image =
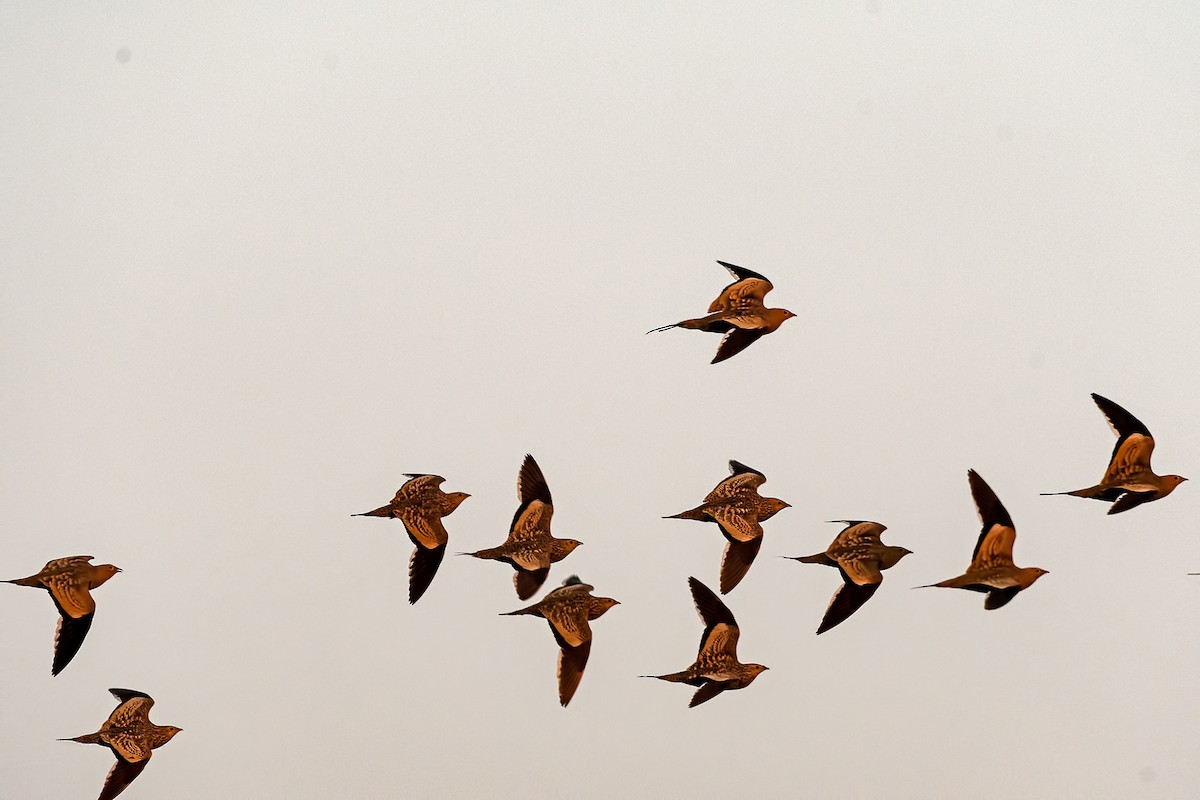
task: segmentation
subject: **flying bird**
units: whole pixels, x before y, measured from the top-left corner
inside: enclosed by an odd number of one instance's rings
[[[91,626],[96,606],[90,590],[98,587],[123,570],[110,564],[93,565],[88,562],[94,557],[85,555],[61,558],[50,561],[36,574],[26,578],[3,581],[21,586],[42,588],[48,591],[60,615],[55,637],[52,675],[56,676],[68,665],[78,652]]]
[[[763,498],[757,490],[767,479],[764,474],[733,459],[729,463],[731,475],[716,486],[706,497],[703,505],[663,519],[684,519],[717,523],[728,542],[722,560],[720,575],[720,592],[726,595],[742,580],[759,552],[763,535],[762,521],[768,520],[781,510],[791,506],[778,498]]]
[[[1155,444],[1154,438],[1144,424],[1122,407],[1093,392],[1092,397],[1118,438],[1107,468],[1099,483],[1093,486],[1069,492],[1042,493],[1048,495],[1067,495],[1101,500],[1112,504],[1107,514],[1121,513],[1141,504],[1167,496],[1187,478],[1173,474],[1161,476],[1154,473],[1150,463]]]
[[[569,704],[579,685],[590,654],[592,635],[589,622],[598,618],[620,602],[612,598],[592,596],[593,586],[582,583],[578,576],[572,575],[560,587],[549,592],[536,604],[503,615],[532,615],[546,619],[560,648],[558,668],[559,699],[563,708]]]
[[[448,540],[448,534],[441,519],[454,512],[469,495],[463,492],[444,493],[440,488],[445,479],[440,476],[428,474],[405,474],[408,479],[400,488],[391,502],[387,505],[355,516],[391,517],[401,520],[411,541],[416,546],[409,560],[409,602],[414,605],[426,591],[434,578],[442,561]]]
[[[683,671],[665,675],[647,676],[671,682],[679,682],[698,687],[690,702],[689,707],[700,705],[724,691],[744,688],[769,667],[756,663],[744,664],[738,660],[737,651],[740,630],[731,611],[710,589],[693,576],[688,581],[697,611],[705,625],[697,657],[694,663]]]
[[[59,740],[106,746],[113,752],[116,762],[109,772],[98,800],[111,800],[121,794],[125,789],[143,770],[152,756],[152,751],[169,742],[181,729],[174,726],[159,726],[150,721],[148,715],[155,701],[148,695],[134,690],[111,688],[110,693],[120,701],[98,732],[68,739]]]
[[[1011,558],[1016,532],[1010,516],[990,486],[973,470],[968,470],[968,476],[973,498],[983,526],[969,566],[963,575],[921,588],[940,587],[959,588],[986,593],[984,608],[990,610],[1001,608],[1010,601],[1021,591],[1027,589],[1048,571],[1035,567],[1016,567]]]
[[[725,287],[710,305],[706,316],[687,320],[653,329],[650,333],[677,327],[725,334],[711,364],[721,362],[741,352],[762,336],[774,332],[789,318],[796,316],[793,312],[780,308],[767,308],[764,304],[765,295],[773,289],[773,284],[762,274],[725,262],[716,261],[734,276],[734,282]]]
[[[802,557],[789,557],[803,563],[820,564],[837,568],[844,583],[835,591],[816,633],[820,634],[836,626],[848,618],[871,598],[883,581],[882,571],[892,567],[912,551],[902,547],[885,545],[881,541],[881,534],[887,529],[883,524],[869,521],[834,520],[846,526],[823,553]]]
[[[460,554],[507,563],[515,569],[514,582],[519,599],[525,600],[534,595],[547,578],[551,564],[562,560],[581,544],[578,540],[553,538],[550,529],[553,507],[550,492],[543,473],[531,454],[526,456],[519,473],[518,490],[520,505],[515,514],[506,541],[498,547]]]

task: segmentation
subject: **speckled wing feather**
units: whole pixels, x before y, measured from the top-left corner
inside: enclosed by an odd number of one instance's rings
[[[712,503],[733,497],[750,490],[755,490],[766,482],[766,477],[763,473],[732,459],[729,463],[731,475],[719,483],[705,498],[705,503]]]
[[[394,499],[399,500],[412,499],[421,495],[435,492],[446,480],[441,476],[430,474],[415,474],[409,473],[404,476],[410,479],[404,483],[397,492]]]
[[[880,543],[882,533],[887,530],[886,526],[872,521],[846,520],[833,520],[846,526],[836,537],[830,549],[834,546],[853,547]]]
[[[731,505],[721,505],[707,509],[707,513],[719,526],[726,537],[732,541],[747,542],[760,540],[763,534],[763,529],[760,523],[753,519],[748,518],[743,510]]]
[[[590,654],[591,643],[590,639],[575,646],[561,646],[558,663],[558,677],[560,702],[563,707],[567,706],[573,697],[579,685]]]
[[[144,739],[128,731],[118,729],[111,731],[104,731],[101,735],[102,741],[110,747],[116,753],[119,758],[130,763],[136,763],[143,762],[149,759],[152,753],[152,749]]]
[[[542,609],[543,614],[551,625],[560,644],[565,647],[576,647],[591,640],[592,635],[586,614],[587,610],[585,606],[579,605],[565,606],[556,604],[544,605]]]
[[[722,594],[727,594],[743,579],[758,554],[762,541],[760,537],[745,541],[731,541],[727,542],[722,561],[720,572],[720,585]]]
[[[413,543],[426,549],[433,549],[445,545],[448,540],[448,534],[440,518],[431,509],[408,506],[401,508],[398,515]]]
[[[428,549],[417,543],[410,558],[409,567],[409,604],[415,604],[423,595],[436,575],[445,553],[445,545]]]
[[[549,532],[553,511],[553,507],[539,500],[533,500],[520,506],[514,516],[507,542],[515,542],[531,539],[543,533]]]
[[[121,702],[110,715],[106,724],[122,727],[126,727],[135,724],[139,721],[149,723],[149,712],[154,704],[153,698],[145,693],[134,690],[115,688],[109,688],[110,693]]]
[[[1150,464],[1155,442],[1152,438],[1135,433],[1122,438],[1117,446],[1101,480],[1101,484],[1122,484],[1150,470]]]
[[[101,794],[97,800],[112,800],[122,793],[127,786],[138,776],[148,763],[149,755],[146,759],[135,762],[124,761],[119,756],[107,775]]]

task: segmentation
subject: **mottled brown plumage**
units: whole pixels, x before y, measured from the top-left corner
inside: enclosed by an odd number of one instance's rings
[[[740,630],[730,610],[711,590],[693,576],[688,581],[697,611],[705,625],[696,659],[691,666],[680,672],[663,675],[647,676],[671,682],[681,682],[698,688],[688,706],[693,707],[706,702],[724,691],[744,688],[769,667],[756,663],[744,664],[738,660],[737,652]]]
[[[1104,415],[1118,439],[1105,472],[1098,484],[1086,488],[1068,492],[1049,493],[1096,499],[1111,503],[1108,515],[1121,513],[1141,504],[1159,499],[1168,495],[1187,479],[1175,474],[1160,476],[1154,473],[1150,462],[1156,442],[1146,426],[1121,406],[1093,392],[1092,398]]]
[[[722,594],[728,594],[742,580],[759,552],[763,535],[762,523],[790,504],[776,498],[763,498],[757,490],[767,479],[763,473],[731,459],[729,465],[732,475],[720,483],[707,495],[703,504],[665,519],[685,519],[716,523],[727,540],[720,573],[720,589]]]
[[[96,733],[60,740],[91,744],[98,744],[109,748],[117,759],[108,774],[98,800],[111,800],[121,794],[146,766],[154,750],[169,742],[181,729],[174,726],[159,726],[150,721],[148,715],[155,701],[149,695],[133,690],[115,688],[108,690],[121,702]]]
[[[500,546],[459,555],[470,555],[477,558],[501,561],[514,567],[514,584],[519,598],[525,600],[534,595],[547,578],[551,564],[562,560],[582,543],[573,539],[558,539],[552,536],[550,528],[553,508],[550,492],[543,474],[532,455],[527,455],[520,470],[518,484],[519,507],[514,516],[506,541]]]
[[[590,654],[592,635],[589,621],[596,619],[620,602],[612,598],[592,596],[593,586],[582,583],[577,576],[570,576],[560,587],[549,592],[537,604],[504,615],[532,615],[546,619],[560,648],[558,668],[559,699],[563,708],[568,705],[577,689]]]
[[[97,607],[89,591],[100,586],[121,570],[111,564],[93,565],[89,563],[93,556],[71,556],[50,561],[35,575],[26,578],[4,581],[16,585],[40,588],[48,591],[60,615],[55,637],[52,675],[56,676],[69,664],[79,650],[90,628]]]
[[[405,474],[408,479],[400,488],[391,502],[387,505],[355,516],[391,517],[401,520],[411,541],[416,546],[409,561],[409,602],[414,605],[427,590],[435,576],[445,553],[448,535],[441,519],[454,512],[469,495],[463,492],[444,493],[440,488],[445,479],[440,476],[428,474]]]
[[[837,568],[844,582],[834,594],[817,631],[818,635],[843,622],[869,600],[882,582],[882,571],[890,568],[911,551],[901,547],[885,545],[881,542],[881,535],[887,527],[877,522],[865,521],[837,520],[846,526],[823,553],[802,557],[791,557],[801,562],[820,564]]]
[[[992,610],[1004,606],[1020,592],[1027,589],[1048,571],[1035,567],[1018,567],[1013,563],[1012,555],[1016,532],[1010,516],[990,486],[973,470],[969,470],[968,477],[973,496],[982,525],[982,529],[974,551],[971,564],[963,575],[921,588],[938,587],[958,588],[985,593],[985,609]]]
[[[796,316],[793,312],[780,308],[767,308],[764,303],[765,295],[773,289],[771,282],[759,273],[725,262],[717,261],[735,277],[734,282],[725,287],[710,305],[706,316],[687,320],[653,329],[650,333],[677,327],[725,334],[712,363],[718,363],[739,353],[764,335],[774,332],[789,318]]]

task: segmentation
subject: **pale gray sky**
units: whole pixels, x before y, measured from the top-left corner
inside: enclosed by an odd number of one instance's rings
[[[79,656],[58,679],[48,676],[56,612],[44,593],[0,585],[0,798],[93,797],[112,761],[107,751],[53,740],[94,730],[111,710],[110,685],[155,695],[155,721],[185,728],[125,794],[132,798],[651,797],[1193,797],[1200,780],[1196,609],[1200,599],[1197,483],[1123,516],[1105,517],[1102,503],[1038,496],[1098,479],[1114,441],[1088,392],[1122,403],[1157,435],[1156,468],[1200,478],[1200,385],[1196,361],[1200,194],[1200,16],[1192,3],[907,3],[873,0],[840,4],[265,4],[7,3],[0,7],[0,361],[2,578],[29,575],[50,558],[86,552],[126,570],[97,592],[97,619]],[[543,621],[496,616],[519,606],[506,566],[450,557],[418,606],[405,603],[408,542],[399,523],[348,516],[386,502],[409,471],[435,471],[472,497],[447,521],[452,552],[499,544],[514,510],[517,467],[535,453],[556,499],[555,532],[586,544],[552,571],[548,589],[573,572],[624,603],[596,622],[591,663],[569,710],[556,704],[554,642]],[[768,523],[762,556],[728,601],[743,628],[741,656],[773,668],[750,687],[689,711],[687,689],[634,677],[686,667],[702,630],[685,587],[689,574],[715,586],[722,541],[715,527],[659,518],[697,504],[732,457],[766,472],[768,493],[794,504]],[[965,476],[972,466],[993,486],[1017,523],[1016,561],[1052,572],[998,613],[969,592],[909,589],[960,573],[979,531]],[[819,638],[812,634],[839,579],[834,571],[775,558],[823,550],[839,518],[879,519],[889,542],[914,549],[852,620]],[[717,336],[644,330],[701,313],[727,279],[715,258],[762,271],[777,285],[769,300],[801,315],[730,362],[709,367]]]

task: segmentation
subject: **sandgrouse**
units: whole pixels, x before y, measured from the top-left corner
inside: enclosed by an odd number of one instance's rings
[[[803,563],[820,564],[838,568],[844,583],[835,591],[816,633],[820,634],[836,626],[848,618],[871,598],[882,582],[882,571],[892,567],[912,551],[902,547],[885,545],[881,541],[881,535],[887,527],[877,522],[865,521],[837,520],[846,526],[823,553],[802,557],[790,557]]]
[[[693,664],[683,671],[665,675],[647,676],[671,682],[679,682],[698,687],[688,706],[694,707],[711,699],[724,691],[744,688],[769,667],[759,664],[743,664],[736,658],[740,630],[730,610],[710,589],[692,576],[688,581],[697,611],[706,627],[702,635],[698,654]]]
[[[789,318],[796,316],[793,312],[780,308],[767,308],[764,304],[765,295],[773,289],[772,283],[761,274],[729,263],[717,261],[735,277],[735,281],[727,286],[710,305],[706,316],[686,320],[648,331],[652,333],[677,327],[725,334],[723,339],[711,363],[721,362],[741,352],[762,336],[774,332]]]
[[[968,470],[968,477],[973,497],[982,525],[982,529],[969,566],[963,575],[930,585],[934,587],[961,588],[986,594],[984,608],[990,610],[997,609],[1008,603],[1020,592],[1029,587],[1048,571],[1035,567],[1018,567],[1013,564],[1012,555],[1016,532],[1010,516],[990,486],[973,470]]]
[[[89,563],[93,556],[71,556],[50,561],[35,575],[26,578],[4,581],[17,585],[47,589],[60,615],[55,637],[52,675],[58,675],[71,661],[79,650],[91,626],[96,607],[90,590],[100,586],[122,570],[110,564],[93,565]]]
[[[152,756],[152,751],[169,742],[181,729],[174,726],[159,726],[149,720],[148,714],[155,702],[149,695],[133,690],[114,688],[109,692],[120,701],[98,732],[59,741],[69,741],[106,746],[113,752],[116,762],[109,772],[98,800],[111,800],[119,795],[143,770]]]
[[[731,475],[720,483],[707,495],[703,504],[695,508],[663,518],[716,522],[728,542],[723,556],[720,573],[720,590],[723,595],[729,593],[743,578],[758,554],[762,541],[763,529],[760,523],[772,517],[782,509],[790,507],[788,503],[776,498],[764,498],[756,491],[766,480],[765,474],[732,459],[729,463]]]
[[[592,639],[589,621],[597,619],[620,602],[612,598],[592,596],[594,587],[581,582],[577,576],[571,575],[561,586],[549,592],[537,604],[504,615],[532,615],[546,619],[560,648],[558,663],[559,700],[562,706],[566,707],[577,690],[589,657]]]
[[[551,564],[562,560],[581,544],[578,540],[553,538],[550,529],[553,507],[550,492],[542,471],[531,455],[526,455],[519,474],[518,485],[519,507],[514,516],[506,541],[498,547],[460,554],[507,563],[515,569],[514,582],[519,599],[525,600],[534,595],[547,578]]]
[[[1105,416],[1118,439],[1106,470],[1099,483],[1093,486],[1069,492],[1048,493],[1096,499],[1112,503],[1108,514],[1121,513],[1143,503],[1150,502],[1166,496],[1187,479],[1175,474],[1160,476],[1154,473],[1150,464],[1155,442],[1147,427],[1121,406],[1093,392],[1092,398]]]
[[[463,492],[444,493],[440,488],[445,479],[440,476],[428,474],[405,474],[408,479],[401,487],[388,505],[355,516],[393,517],[401,520],[415,548],[409,561],[409,602],[414,605],[427,590],[437,572],[445,552],[449,537],[441,519],[454,512],[469,495]]]

